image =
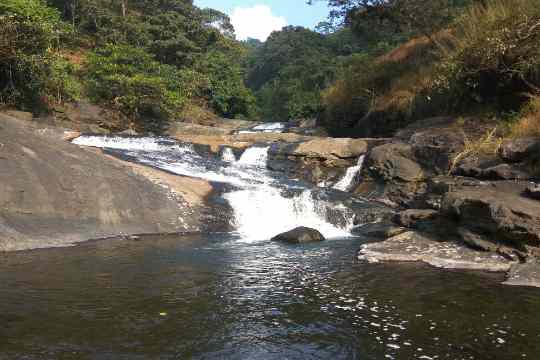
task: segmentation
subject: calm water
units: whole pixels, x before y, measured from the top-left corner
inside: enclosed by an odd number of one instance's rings
[[[298,247],[286,246],[265,241],[250,243],[225,234],[211,237],[193,236],[148,237],[138,241],[110,240],[83,244],[77,247],[5,254],[0,254],[0,359],[331,359],[540,359],[540,289],[501,287],[499,275],[442,271],[415,264],[368,265],[354,260],[354,253],[362,240],[351,238]]]

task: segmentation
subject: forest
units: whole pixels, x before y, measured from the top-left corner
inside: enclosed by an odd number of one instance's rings
[[[197,121],[197,116],[218,116],[223,118],[274,121],[314,118],[336,136],[353,131],[358,136],[386,136],[415,120],[436,115],[476,116],[497,120],[511,132],[539,132],[540,96],[540,5],[539,0],[436,0],[428,2],[417,0],[328,0],[333,12],[314,30],[292,26],[273,33],[264,44],[257,40],[237,41],[228,15],[215,10],[198,8],[189,0],[5,0],[0,3],[0,105],[40,113],[55,112],[66,104],[84,99],[117,112],[139,130],[161,132],[172,121]]]

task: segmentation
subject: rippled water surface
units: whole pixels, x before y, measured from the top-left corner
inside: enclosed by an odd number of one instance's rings
[[[108,240],[89,243],[71,248],[0,254],[0,359],[358,359],[540,359],[540,291],[536,289],[507,287],[498,284],[500,275],[441,271],[414,264],[367,265],[354,260],[354,253],[362,241],[354,238],[332,240],[321,244],[292,247],[264,241],[250,243],[225,235],[206,236],[156,236],[135,240]]]

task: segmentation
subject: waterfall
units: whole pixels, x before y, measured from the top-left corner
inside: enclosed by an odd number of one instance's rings
[[[263,168],[266,167],[266,164],[268,156],[268,151],[269,147],[252,147],[245,150],[238,162],[238,164],[243,165],[247,165],[259,167]]]
[[[232,149],[227,147],[225,148],[223,148],[222,152],[221,157],[224,162],[229,162],[231,163],[236,161],[236,157]]]
[[[356,183],[363,167],[364,160],[366,155],[361,155],[358,160],[357,165],[350,167],[346,170],[346,173],[343,178],[336,183],[333,187],[334,189],[344,191],[351,191]]]
[[[353,215],[348,213],[346,208],[337,207],[315,198],[311,190],[300,184],[295,185],[293,194],[284,195],[285,190],[290,190],[291,183],[266,169],[269,147],[254,146],[246,149],[237,162],[231,148],[223,148],[222,161],[217,161],[211,157],[198,154],[191,145],[182,143],[166,138],[138,138],[91,136],[82,136],[73,141],[74,144],[114,149],[134,161],[181,175],[201,178],[207,180],[235,185],[235,189],[223,195],[224,199],[228,201],[234,213],[234,224],[238,233],[245,241],[266,240],[282,232],[287,231],[299,226],[305,226],[315,228],[328,238],[349,236]],[[339,212],[345,217],[352,220],[350,224],[333,225],[330,220],[335,212]]]

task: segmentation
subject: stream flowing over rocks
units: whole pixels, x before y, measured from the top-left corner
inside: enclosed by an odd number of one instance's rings
[[[204,179],[211,182],[226,184],[222,197],[232,209],[231,225],[243,238],[251,240],[264,240],[299,226],[312,227],[330,238],[349,236],[353,226],[368,219],[373,222],[371,209],[381,209],[376,204],[372,205],[362,199],[346,198],[338,191],[315,188],[301,181],[290,179],[279,173],[267,169],[269,146],[256,145],[248,148],[237,158],[232,148],[223,148],[220,157],[191,144],[182,143],[168,138],[144,138],[89,136],[82,136],[72,141],[76,144],[107,149],[107,153],[170,172],[174,174]]]

